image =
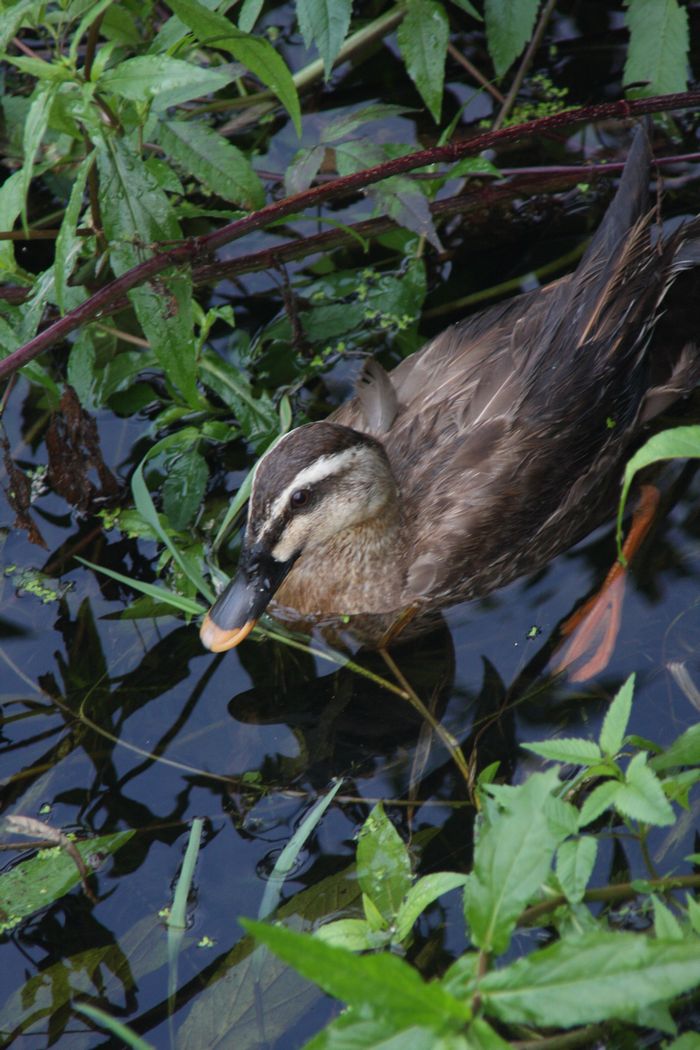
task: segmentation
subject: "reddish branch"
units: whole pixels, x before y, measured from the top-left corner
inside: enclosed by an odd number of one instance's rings
[[[629,101],[621,101],[579,108],[479,136],[464,142],[422,150],[312,188],[270,204],[209,234],[156,253],[150,258],[107,284],[78,307],[71,311],[0,362],[0,379],[10,375],[79,327],[103,313],[131,289],[170,268],[188,264],[254,230],[260,229],[288,215],[329,200],[354,193],[389,177],[433,164],[454,162],[464,157],[531,135],[540,135],[567,127],[574,123],[626,118],[648,113],[695,107],[700,104],[700,91]]]

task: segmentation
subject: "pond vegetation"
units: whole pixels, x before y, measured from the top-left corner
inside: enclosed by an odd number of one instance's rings
[[[625,495],[638,469],[663,462],[661,507],[653,533],[632,568],[622,625],[610,664],[584,685],[554,672],[560,625],[604,577],[616,554],[614,519],[540,572],[448,612],[439,627],[389,655],[339,651],[266,620],[236,652],[213,658],[198,643],[198,619],[238,561],[240,523],[255,459],[294,424],[322,418],[349,395],[367,355],[390,369],[453,319],[571,271],[601,219],[628,150],[627,118],[654,112],[659,202],[668,223],[699,214],[697,91],[689,90],[700,9],[671,0],[602,3],[409,0],[399,3],[297,0],[297,4],[14,0],[3,5],[3,182],[0,188],[0,333],[4,459],[2,656],[4,828],[14,855],[0,876],[5,963],[0,984],[2,1044],[267,1047],[555,1050],[558,1046],[699,1048],[700,932],[697,780],[700,776],[698,393],[670,410],[627,468]],[[691,296],[682,323],[698,315]]]

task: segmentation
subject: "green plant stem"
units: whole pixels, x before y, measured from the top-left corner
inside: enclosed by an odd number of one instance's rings
[[[533,1040],[514,1041],[509,1044],[515,1050],[568,1050],[579,1046],[592,1045],[596,1039],[600,1038],[607,1028],[602,1024],[594,1024],[575,1031]]]
[[[608,103],[571,110],[478,136],[467,142],[455,143],[418,151],[308,189],[268,205],[209,234],[159,252],[107,284],[80,305],[52,324],[0,362],[0,379],[8,376],[108,308],[132,289],[168,269],[185,265],[252,232],[266,227],[282,218],[320,203],[354,193],[389,177],[438,163],[449,163],[500,144],[560,129],[582,121],[605,120],[696,106],[700,103],[700,90],[650,98]]]
[[[684,888],[691,889],[700,888],[700,874],[675,876],[645,880],[643,889],[631,882],[590,889],[584,894],[583,901],[587,903],[594,902],[603,902],[610,903],[635,897],[647,891],[647,888],[665,892]],[[518,925],[523,926],[531,924],[567,903],[567,898],[561,894],[523,910],[518,920]]]
[[[500,128],[511,111],[517,97],[526,74],[532,63],[535,53],[539,47],[546,27],[555,6],[556,0],[547,0],[539,18],[538,23],[514,78],[513,82],[504,103],[493,124],[494,131]]]
[[[406,693],[405,697],[431,727],[443,743],[466,783],[471,790],[471,779],[467,762],[457,740],[428,709],[415,692],[388,651],[382,647],[380,652],[384,660]]]

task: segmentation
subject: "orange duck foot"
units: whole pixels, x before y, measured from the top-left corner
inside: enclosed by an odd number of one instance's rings
[[[557,673],[567,671],[572,682],[583,682],[601,673],[607,665],[612,655],[619,630],[624,599],[627,567],[648,533],[660,500],[659,490],[652,485],[643,485],[629,532],[622,549],[623,560],[617,560],[609,572],[600,590],[563,623],[560,634],[569,638],[555,669]]]

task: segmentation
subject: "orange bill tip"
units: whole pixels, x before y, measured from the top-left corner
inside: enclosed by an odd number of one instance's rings
[[[249,635],[257,621],[253,619],[246,622],[242,627],[232,630],[225,630],[216,625],[207,613],[200,629],[200,637],[203,644],[206,648],[215,653],[225,652],[235,647]]]

